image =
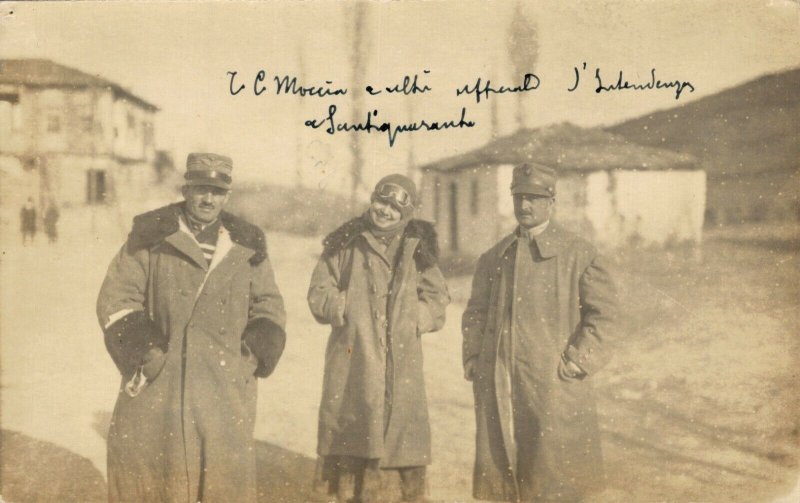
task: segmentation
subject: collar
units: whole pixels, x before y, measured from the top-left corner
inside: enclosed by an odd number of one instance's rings
[[[192,217],[186,208],[184,203],[183,210],[180,216],[182,221],[184,222],[193,235],[197,235],[198,234],[208,227],[213,225],[219,222],[219,217],[212,222],[206,223],[200,221]]]
[[[551,221],[548,220],[543,223],[532,228],[527,229],[523,230],[521,227],[519,232],[527,232],[529,238],[533,241],[536,237],[540,235],[545,231]]]
[[[134,217],[133,227],[128,239],[128,246],[131,251],[152,247],[170,236],[179,232],[183,203],[175,203]],[[222,211],[219,218],[221,226],[225,228],[233,242],[249,249],[254,252],[249,262],[253,265],[258,265],[267,258],[267,251],[266,240],[262,231],[257,227],[229,213]]]
[[[540,227],[544,227],[541,231],[534,235],[530,236],[530,240],[536,244],[540,255],[544,258],[548,258],[556,256],[560,252],[565,239],[561,228],[556,224],[549,221],[530,230],[532,231]],[[518,241],[521,232],[525,232],[518,226],[515,230],[500,242],[497,251],[498,257],[502,257],[510,247]]]

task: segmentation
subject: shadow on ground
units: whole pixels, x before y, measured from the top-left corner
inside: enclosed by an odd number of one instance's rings
[[[14,431],[2,430],[0,449],[0,493],[5,501],[17,503],[80,502],[90,503],[107,501],[107,486],[102,474],[89,460],[54,444],[38,440]],[[310,488],[315,466],[315,460],[285,449],[263,442],[256,442],[259,503],[292,503],[305,501]],[[100,424],[107,423],[107,418],[98,418],[98,432],[105,436],[105,430],[100,431]]]
[[[39,441],[18,432],[2,430],[0,452],[0,492],[4,500],[15,503],[38,502],[103,502],[107,500],[106,482],[98,469],[87,459],[49,442]]]
[[[307,497],[310,491],[316,463],[314,459],[302,455],[264,442],[256,442],[258,503],[299,503],[308,501]]]

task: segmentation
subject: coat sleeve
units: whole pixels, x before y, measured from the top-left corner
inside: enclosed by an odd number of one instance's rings
[[[149,251],[145,248],[132,253],[126,243],[112,260],[99,293],[96,306],[99,325],[104,328],[108,326],[110,322],[116,321],[115,316],[123,312],[141,311],[146,309],[145,302],[149,261]]]
[[[111,263],[97,299],[97,312],[98,320],[104,332],[104,339],[107,350],[121,373],[127,375],[133,372],[137,367],[157,358],[159,354],[167,351],[168,339],[151,319],[145,304],[150,252],[144,248],[133,252],[126,243]]]
[[[481,340],[486,328],[491,292],[491,267],[489,255],[483,255],[478,261],[472,283],[471,295],[462,318],[462,334],[463,338],[462,351],[462,361],[465,363],[480,354]]]
[[[250,290],[250,301],[248,323],[242,337],[247,347],[258,360],[258,367],[255,373],[256,377],[267,377],[273,372],[285,348],[286,338],[285,330],[286,318],[284,302],[274,278],[274,273],[269,259],[267,258],[254,267]]]
[[[437,266],[433,266],[418,274],[417,291],[419,301],[417,318],[417,326],[420,334],[438,331],[443,327],[446,319],[446,308],[451,300],[443,274]]]
[[[596,256],[583,273],[579,281],[579,287],[581,322],[566,351],[566,356],[586,373],[591,375],[602,368],[610,358],[610,345],[617,331],[618,307],[618,294],[607,261],[600,256]]]
[[[339,280],[340,276],[337,257],[321,257],[312,275],[307,297],[308,305],[316,321],[322,324],[331,324],[335,326],[344,326],[344,311],[346,300],[346,291],[340,291]]]

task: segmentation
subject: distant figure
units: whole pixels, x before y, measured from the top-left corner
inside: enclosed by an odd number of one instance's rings
[[[58,222],[60,215],[58,208],[54,201],[50,201],[44,215],[44,221],[45,231],[48,237],[49,243],[55,243],[58,238],[57,222]]]
[[[473,280],[472,293],[462,320],[464,377],[473,383],[476,418],[476,457],[473,479],[473,496],[479,500],[526,502],[584,502],[603,485],[603,472],[599,430],[592,386],[593,376],[610,359],[610,341],[617,335],[617,293],[605,261],[591,244],[550,221],[555,202],[556,180],[554,169],[534,164],[524,164],[514,168],[511,189],[518,228],[480,257]]]
[[[188,155],[183,194],[185,200],[135,217],[127,242],[112,261],[97,301],[97,315],[104,330],[106,346],[122,377],[107,441],[109,503],[257,502],[254,430],[257,394],[256,378],[267,378],[276,367],[285,345],[285,311],[267,252],[265,236],[259,228],[223,210],[230,196],[233,165],[229,157],[208,153]]]
[[[37,220],[37,214],[33,199],[32,197],[29,197],[26,203],[21,210],[20,214],[23,245],[27,245],[29,240],[32,244],[34,241],[37,228],[36,222]]]
[[[316,320],[332,327],[326,351],[323,390],[319,416],[318,453],[320,457],[314,484],[313,501],[356,501],[366,503],[389,501],[382,486],[384,477],[399,477],[403,501],[425,501],[426,467],[431,461],[431,441],[424,381],[421,335],[441,329],[445,321],[445,309],[450,300],[444,278],[437,264],[438,248],[434,228],[430,223],[412,218],[418,203],[415,184],[409,178],[396,174],[383,178],[375,187],[369,208],[364,214],[345,223],[325,239],[322,255],[313,274],[308,294],[309,306]]]

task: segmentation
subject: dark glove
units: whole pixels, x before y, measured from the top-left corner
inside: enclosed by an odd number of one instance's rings
[[[160,373],[164,367],[167,359],[166,354],[159,348],[153,348],[144,356],[142,367],[142,374],[146,377],[148,382],[153,382]]]
[[[285,331],[279,326],[268,319],[264,318],[257,318],[249,322],[243,334],[242,338],[250,352],[258,359],[258,366],[254,374],[257,377],[265,378],[269,376],[274,370],[282,354],[285,347],[286,338]]]
[[[144,363],[145,355],[152,349],[157,348],[166,353],[168,345],[168,338],[162,334],[158,326],[153,322],[145,311],[134,311],[116,321],[104,330],[104,338],[107,349],[117,367],[122,375],[132,375],[140,365]]]

